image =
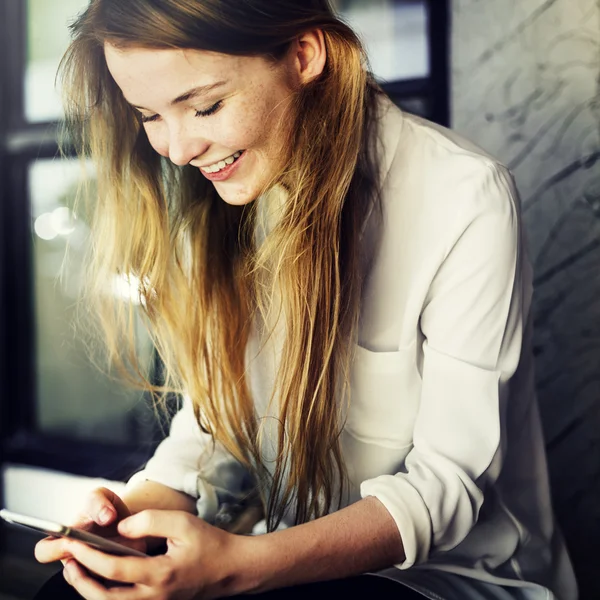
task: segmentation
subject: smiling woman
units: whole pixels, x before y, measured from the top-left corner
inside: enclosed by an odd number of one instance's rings
[[[39,561],[66,560],[65,580],[85,598],[213,598],[253,592],[272,598],[362,592],[382,598],[432,597],[453,600],[575,598],[571,567],[550,510],[544,452],[531,377],[530,322],[531,277],[521,236],[518,195],[508,170],[484,152],[450,131],[397,109],[375,83],[358,36],[334,14],[326,0],[94,0],[73,26],[74,39],[62,66],[68,124],[82,156],[92,158],[98,173],[86,299],[111,359],[136,384],[159,395],[175,391],[185,398],[167,436],[146,466],[130,480],[122,498],[103,488],[92,494],[76,525],[160,555],[121,559],[68,540],[42,540],[35,549]],[[106,282],[121,272],[136,276],[145,322],[165,366],[166,385],[154,387],[142,377],[131,336],[131,310],[102,294]],[[253,530],[247,515],[265,516]]]
[[[308,33],[298,42],[310,62],[314,53],[319,53],[320,68],[314,60],[308,69],[293,75],[293,54],[289,53],[278,64],[262,57],[231,56],[208,51],[135,48],[118,48],[107,42],[105,52],[108,69],[129,103],[138,110],[149,142],[158,153],[179,166],[191,165],[198,168],[211,181],[222,199],[231,204],[246,204],[260,195],[275,176],[277,167],[287,158],[287,143],[294,118],[291,113],[293,94],[302,81],[318,75],[325,64],[324,36]],[[227,81],[222,81],[222,73],[228,73]]]

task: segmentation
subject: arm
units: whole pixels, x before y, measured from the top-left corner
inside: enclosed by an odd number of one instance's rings
[[[388,565],[402,558],[401,543],[397,528],[386,509],[374,498],[367,498],[337,512],[314,521],[285,530],[258,536],[235,535],[216,528],[199,519],[178,511],[172,512],[157,510],[144,511],[121,522],[118,530],[129,538],[137,539],[150,536],[169,538],[167,554],[149,559],[111,556],[75,541],[68,542],[69,554],[75,559],[66,565],[65,578],[83,597],[112,598],[111,590],[89,576],[79,565],[108,580],[134,584],[131,598],[152,597],[178,597],[193,590],[201,597],[209,599],[262,591],[302,583],[343,577]]]
[[[375,498],[369,497],[336,512],[308,523],[256,537],[239,539],[242,550],[239,554],[239,581],[244,591],[261,592],[272,589],[305,583],[346,577],[387,567],[404,560],[401,538],[396,525],[387,509]]]
[[[406,559],[398,567],[405,569],[451,550],[463,542],[478,521],[486,490],[495,484],[501,472],[506,451],[506,414],[510,385],[520,361],[523,337],[531,299],[530,271],[522,246],[517,194],[509,173],[501,166],[479,163],[453,200],[458,206],[454,223],[447,223],[453,239],[431,283],[421,311],[420,326],[424,338],[420,404],[413,430],[413,447],[405,461],[406,472],[382,475],[361,484],[361,496],[376,496],[391,513],[403,538]]]
[[[188,495],[156,482],[149,480],[145,480],[130,488],[126,492],[123,496],[123,500],[133,515],[134,514],[149,509],[172,510],[181,510],[192,514],[196,514],[196,500]]]

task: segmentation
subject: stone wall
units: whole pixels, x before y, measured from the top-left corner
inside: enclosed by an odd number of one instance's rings
[[[556,511],[571,551],[582,589],[582,600],[600,598],[600,578],[595,574],[600,555],[600,0],[454,0],[452,8],[452,127],[472,139],[512,169],[521,193],[524,218],[535,275],[535,343],[538,394],[544,422]]]

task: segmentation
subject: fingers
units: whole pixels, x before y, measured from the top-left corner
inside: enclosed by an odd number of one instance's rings
[[[65,580],[84,598],[88,600],[110,600],[114,599],[123,600],[139,600],[149,595],[141,593],[137,586],[115,586],[109,584],[105,585],[88,574],[85,569],[74,560],[69,560],[65,566],[63,573]]]
[[[114,582],[151,585],[161,580],[160,575],[164,565],[160,564],[160,557],[156,558],[149,557],[145,558],[114,556],[97,550],[80,542],[70,542],[70,552],[74,560],[96,575]]]
[[[87,499],[85,507],[82,516],[90,522],[95,523],[100,526],[105,526],[114,522],[118,517],[118,508],[123,508],[124,505],[118,496],[106,488],[98,488],[90,493]],[[123,518],[129,514],[127,510],[127,514],[122,515]]]
[[[123,519],[130,516],[131,512],[125,503],[116,493],[111,490],[107,488],[98,488],[110,502],[112,506],[116,511],[118,520]]]
[[[64,540],[51,537],[47,537],[37,543],[34,549],[34,554],[37,561],[41,563],[49,563],[70,558],[71,556],[67,548]]]
[[[177,540],[181,540],[187,538],[192,528],[202,525],[203,521],[187,512],[181,511],[153,510],[144,510],[120,522],[118,526],[118,530],[120,534],[126,537],[135,539],[146,537],[153,537]]]
[[[72,525],[80,528],[93,529],[94,524],[103,527],[116,524],[116,522],[129,516],[131,512],[121,498],[114,492],[107,488],[102,487],[94,490],[88,495],[86,503],[79,522]]]
[[[89,494],[83,511],[71,525],[76,528],[84,530],[95,530],[97,525],[101,529],[94,532],[107,537],[116,535],[116,521],[130,516],[130,512],[125,504],[117,494],[107,488],[98,488]],[[50,537],[42,540],[36,544],[34,552],[36,560],[42,563],[48,563],[67,559],[71,557],[63,540]],[[102,529],[109,526],[107,529]]]

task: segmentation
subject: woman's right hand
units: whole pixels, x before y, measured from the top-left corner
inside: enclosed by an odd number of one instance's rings
[[[85,530],[142,552],[146,552],[146,542],[142,540],[133,540],[120,536],[117,531],[117,526],[120,521],[131,515],[130,510],[119,496],[107,488],[98,488],[89,494],[84,505],[84,509],[71,525],[72,527]],[[42,563],[48,563],[60,560],[64,562],[72,556],[66,551],[64,538],[47,537],[35,545],[35,558]]]

